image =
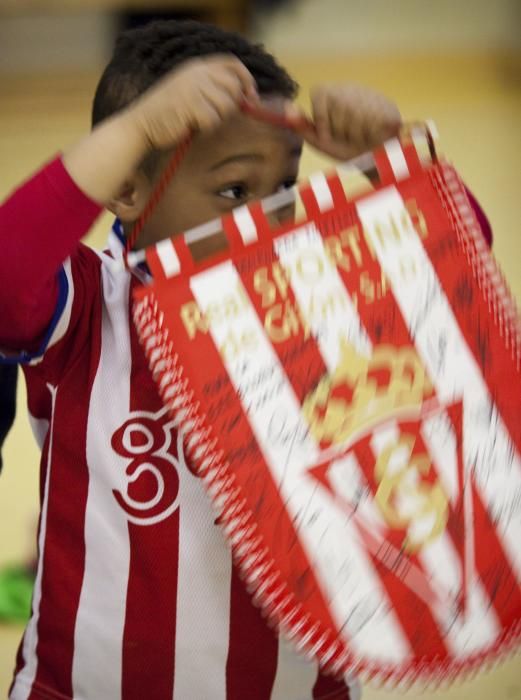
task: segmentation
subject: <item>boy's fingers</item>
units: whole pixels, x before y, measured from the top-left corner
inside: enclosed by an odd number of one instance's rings
[[[333,97],[329,99],[329,109],[331,128],[331,134],[334,139],[341,143],[357,143],[360,137],[359,125],[354,114],[351,110]]]
[[[369,122],[371,138],[377,143],[397,135],[401,127],[402,123],[401,115],[396,105],[387,99],[380,98],[373,107],[373,117]]]
[[[355,86],[350,87],[340,94],[337,103],[331,106],[335,128],[335,134],[339,138],[343,138],[345,142],[351,144],[355,150],[362,150],[372,143],[371,130],[377,129],[379,120],[377,107],[373,100],[372,94],[367,90],[361,90]]]
[[[343,158],[343,154],[338,154],[338,142],[329,135],[319,135],[317,131],[309,130],[301,133],[307,144],[315,148],[322,153],[329,155],[335,158]]]
[[[398,136],[401,128],[401,122],[396,121],[392,122],[386,120],[374,123],[368,128],[367,137],[368,145],[372,147],[376,146],[391,138]]]
[[[401,117],[398,109],[393,102],[376,92],[356,85],[349,85],[344,87],[326,86],[321,86],[315,89],[312,95],[313,106],[319,132],[325,136],[328,128],[331,135],[336,139],[350,142],[354,147],[359,146],[375,145],[385,139],[397,134],[401,124]]]
[[[215,77],[214,83],[225,91],[237,102],[238,102],[245,97],[255,102],[258,98],[255,86],[250,86],[246,92],[244,86],[238,75],[232,72],[224,72]]]
[[[239,59],[231,56],[228,60],[227,65],[228,70],[239,79],[243,92],[248,95],[252,93],[252,91],[257,92],[257,88],[255,80],[251,73]]]
[[[193,63],[197,65],[200,71],[206,76],[215,81],[229,76],[239,81],[242,91],[246,94],[256,94],[256,84],[255,80],[250,72],[240,60],[232,54],[215,54],[203,59],[193,59]],[[179,75],[182,69],[177,68],[173,70]]]
[[[238,111],[239,105],[239,101],[227,92],[223,90],[224,91],[213,91],[205,95],[207,101],[217,112],[221,120],[223,120],[235,111]]]

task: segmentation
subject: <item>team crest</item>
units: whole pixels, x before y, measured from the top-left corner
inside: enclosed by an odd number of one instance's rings
[[[326,375],[304,401],[302,410],[313,436],[324,450],[322,460],[308,470],[309,475],[328,491],[338,506],[354,519],[361,539],[370,555],[387,569],[401,576],[418,596],[428,592],[431,599],[444,598],[444,592],[433,590],[426,577],[415,564],[415,556],[444,533],[450,520],[449,536],[454,535],[456,550],[463,554],[465,534],[463,504],[462,401],[445,407],[439,404],[431,382],[414,347],[376,346],[370,357],[359,354],[347,340],[341,340],[339,365],[331,375]],[[446,421],[445,429],[453,434],[457,454],[455,462],[460,493],[456,503],[452,505],[435,466],[424,437],[433,421]],[[351,483],[347,490],[337,488],[340,479]],[[358,467],[350,472],[350,460]],[[463,595],[458,604],[464,606]]]

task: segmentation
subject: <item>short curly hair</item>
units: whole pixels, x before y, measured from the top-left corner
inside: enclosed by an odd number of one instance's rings
[[[172,69],[190,59],[218,53],[232,53],[249,69],[256,81],[260,95],[276,94],[290,99],[296,96],[299,86],[262,45],[251,43],[239,34],[223,30],[212,25],[190,20],[162,20],[152,22],[138,28],[125,31],[118,37],[112,58],[102,74],[95,93],[92,112],[92,122],[93,126],[124,108]]]

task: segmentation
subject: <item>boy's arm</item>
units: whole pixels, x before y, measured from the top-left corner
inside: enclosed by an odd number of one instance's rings
[[[23,349],[22,360],[38,352],[52,328],[53,318],[57,320],[64,305],[66,293],[64,276],[59,274],[62,264],[75,250],[80,240],[87,234],[102,208],[100,201],[108,200],[112,187],[117,188],[142,156],[144,147],[131,127],[132,121],[125,113],[105,122],[69,150],[63,159],[58,158],[47,165],[16,190],[0,207],[0,278],[2,282],[0,290],[0,348],[16,353]]]
[[[36,352],[56,312],[62,281],[58,272],[62,263],[73,251],[78,242],[88,231],[101,210],[100,206],[86,197],[71,179],[60,160],[56,159],[46,166],[13,193],[0,208],[0,341],[1,348],[15,352],[23,349],[28,355]]]
[[[237,108],[244,96],[253,99],[256,93],[253,78],[241,62],[233,57],[216,56],[210,59],[189,61],[180,69],[171,73],[124,111],[105,121],[66,152],[63,158],[53,161],[12,194],[0,208],[0,348],[15,352],[24,349],[25,355],[18,359],[27,360],[32,353],[40,354],[63,309],[67,283],[60,272],[62,264],[75,250],[82,237],[86,235],[104,205],[117,195],[150,150],[172,148],[192,129],[212,129]]]

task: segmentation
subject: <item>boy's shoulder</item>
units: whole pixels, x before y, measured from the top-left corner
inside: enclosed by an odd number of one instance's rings
[[[63,264],[59,272],[59,292],[54,316],[39,350],[26,365],[29,374],[37,374],[54,384],[61,383],[68,369],[80,356],[92,357],[98,353],[103,327],[110,327],[115,335],[128,334],[131,321],[131,306],[132,288],[139,283],[124,267],[122,253],[124,247],[110,236],[107,249],[99,250],[80,242],[73,253]]]

